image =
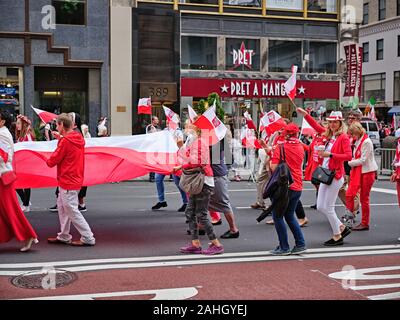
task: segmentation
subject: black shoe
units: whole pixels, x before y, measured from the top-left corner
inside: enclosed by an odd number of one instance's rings
[[[188,204],[183,204],[181,208],[178,209],[178,212],[185,212],[187,205]]]
[[[216,222],[212,223],[212,225],[221,225],[222,223],[222,219],[221,219]]]
[[[343,238],[338,239],[340,240],[334,240],[332,237],[331,239],[325,242],[324,245],[325,246],[337,246],[342,245],[344,244],[343,239]]]
[[[347,226],[345,228],[341,233],[342,239],[343,239],[351,233],[351,229]]]
[[[78,210],[81,212],[87,212],[87,210],[86,205],[80,206],[82,205],[78,205]]]
[[[58,212],[58,210],[57,205],[54,206],[49,208],[49,211],[52,212]]]
[[[154,207],[153,205],[152,210],[157,210],[164,207],[167,207],[167,202],[163,201],[165,202],[158,202]]]
[[[155,179],[154,178],[150,178],[149,181],[149,182],[154,183],[155,181]]]
[[[225,239],[239,238],[239,231],[238,231],[234,233],[229,230],[219,237]]]
[[[310,207],[310,208],[316,210],[317,209],[317,205],[316,204],[311,206]]]

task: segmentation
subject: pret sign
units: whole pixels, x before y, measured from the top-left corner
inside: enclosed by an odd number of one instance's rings
[[[233,57],[233,68],[235,69],[241,66],[244,66],[248,68],[248,69],[252,69],[252,66],[253,62],[252,58],[255,54],[254,50],[246,49],[244,42],[243,41],[239,50],[237,50],[233,49],[232,53]]]

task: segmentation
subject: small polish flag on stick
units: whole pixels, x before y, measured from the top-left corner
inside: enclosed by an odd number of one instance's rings
[[[169,108],[164,106],[163,107],[168,123],[169,123],[169,128],[174,130],[178,128],[180,120],[179,116]]]
[[[147,114],[152,115],[152,111],[151,98],[140,98],[138,104],[138,114]]]
[[[294,65],[292,67],[292,74],[289,79],[285,82],[284,87],[287,95],[292,102],[293,102],[294,99],[296,95],[296,78],[298,67]]]
[[[279,130],[286,125],[285,121],[283,120],[279,114],[272,110],[264,115],[261,119],[262,125],[265,129],[268,135],[272,135],[275,132]]]
[[[42,122],[46,123],[46,124],[52,121],[58,117],[58,115],[36,108],[34,108],[31,104],[31,107],[35,112],[38,116]]]
[[[189,104],[188,106],[188,110],[189,116],[191,123],[194,123],[195,120],[198,116],[196,112],[194,110]]]
[[[249,129],[252,129],[256,131],[257,129],[252,119],[250,114],[246,111],[245,113],[244,111],[244,116],[246,120],[246,123]]]
[[[313,136],[316,132],[309,124],[306,120],[307,119],[303,118],[301,132],[302,135],[308,135]]]
[[[194,123],[194,125],[201,129],[205,135],[208,134],[210,139],[209,140],[211,145],[215,144],[220,141],[225,137],[227,130],[226,126],[222,122],[217,116],[215,112],[215,108],[211,107],[204,112]]]

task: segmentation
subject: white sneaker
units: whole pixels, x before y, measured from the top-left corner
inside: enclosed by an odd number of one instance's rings
[[[23,212],[27,213],[31,211],[30,208],[30,206],[26,206],[25,208],[24,206]]]
[[[21,204],[20,206],[22,211],[25,212],[26,208],[25,206]]]

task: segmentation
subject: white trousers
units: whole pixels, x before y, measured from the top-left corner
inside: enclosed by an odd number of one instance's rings
[[[72,238],[70,232],[71,222],[81,235],[81,239],[80,239],[83,243],[95,245],[95,239],[91,230],[90,227],[81,213],[78,208],[78,195],[79,191],[75,190],[65,190],[59,187],[59,193],[57,201],[57,206],[61,230],[57,238],[62,241],[66,242],[70,242]]]
[[[334,235],[341,234],[340,227],[342,223],[337,216],[335,209],[335,204],[338,197],[338,193],[344,182],[344,177],[338,180],[334,178],[331,185],[320,184],[318,192],[317,205],[317,209],[324,214],[327,218],[331,226]]]

